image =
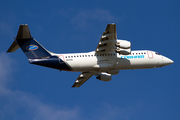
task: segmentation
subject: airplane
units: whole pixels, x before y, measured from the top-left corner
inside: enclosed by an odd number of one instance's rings
[[[102,81],[109,81],[112,79],[112,75],[117,75],[119,72],[119,70],[135,69],[139,69],[154,68],[161,67],[175,63],[172,60],[156,52],[149,50],[141,50],[131,51],[131,42],[124,40],[117,39],[116,26],[115,22],[110,24],[107,24],[107,26],[101,37],[96,49],[94,51],[82,53],[58,54],[51,52],[46,49],[32,37],[27,24],[23,24],[19,26],[19,29],[16,37],[14,41],[10,47],[6,52],[14,52],[20,47],[27,57],[30,64],[33,64],[51,68],[59,70],[81,72],[72,87],[79,87],[95,74],[96,78]]]

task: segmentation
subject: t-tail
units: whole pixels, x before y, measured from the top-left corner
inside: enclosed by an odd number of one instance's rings
[[[59,57],[55,55],[56,56],[54,56],[50,54],[52,53],[47,50],[31,36],[28,26],[29,25],[20,25],[16,38],[10,47],[7,51],[8,52],[13,52],[17,50],[20,47],[27,57],[30,63],[42,66],[56,69],[61,70],[71,70],[71,67],[66,64],[65,63],[64,61],[59,58]]]
[[[20,25],[16,38],[10,47],[7,52],[13,52],[15,51],[20,47],[27,57],[29,59],[36,59],[47,58],[51,56],[50,52],[48,51],[39,43],[32,37],[28,27],[28,25]]]

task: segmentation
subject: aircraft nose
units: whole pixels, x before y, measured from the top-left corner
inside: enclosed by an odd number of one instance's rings
[[[174,63],[174,61],[166,57],[163,57],[164,63],[165,65],[169,65]]]

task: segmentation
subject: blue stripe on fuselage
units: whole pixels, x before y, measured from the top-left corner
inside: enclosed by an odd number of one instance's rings
[[[69,66],[62,60],[58,57],[56,56],[52,56],[48,58],[36,59],[29,59],[29,62],[32,64],[34,64],[47,67],[61,70],[68,70],[68,71],[73,69],[69,68],[71,67]]]

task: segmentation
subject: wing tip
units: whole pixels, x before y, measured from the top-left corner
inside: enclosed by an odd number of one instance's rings
[[[78,86],[75,84],[71,87],[74,88],[81,87],[79,86]]]

